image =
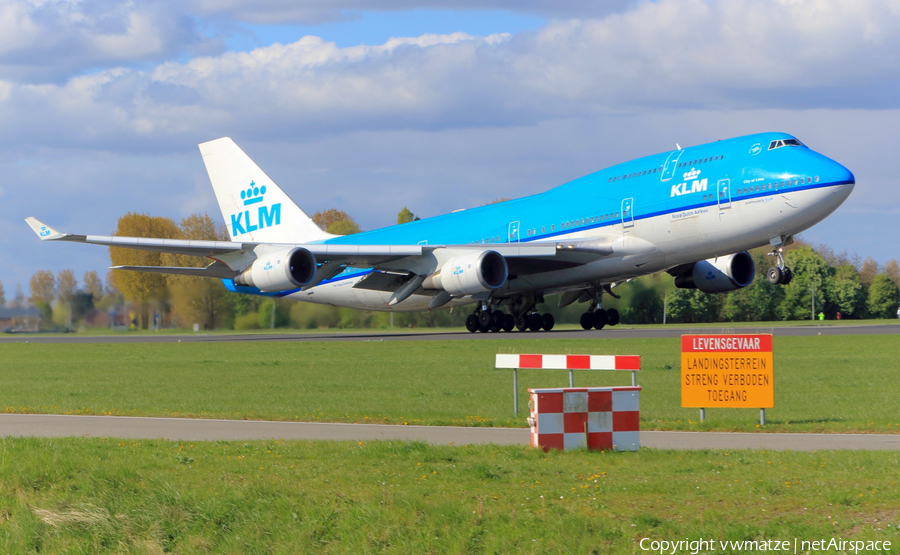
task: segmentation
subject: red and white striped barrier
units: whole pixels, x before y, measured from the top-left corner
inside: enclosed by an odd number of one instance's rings
[[[530,389],[530,418],[532,445],[547,451],[554,448],[562,450],[586,448],[593,450],[606,450],[633,451],[639,449],[639,399],[640,387],[601,387],[597,388],[574,388]]]
[[[589,370],[627,370],[631,371],[640,369],[640,356],[570,355],[513,354],[497,354],[495,368],[516,369],[536,368],[540,369]]]

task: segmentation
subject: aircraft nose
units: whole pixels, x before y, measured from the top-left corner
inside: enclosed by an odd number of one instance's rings
[[[851,193],[855,186],[855,175],[847,168],[838,162],[829,159],[829,163],[824,176],[824,182],[838,186],[832,188],[832,192],[840,198],[842,203]]]
[[[834,175],[833,180],[839,183],[845,183],[851,186],[855,185],[855,176],[849,169],[837,162],[833,162],[834,166],[833,171]]]

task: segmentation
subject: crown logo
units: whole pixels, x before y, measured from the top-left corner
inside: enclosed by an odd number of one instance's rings
[[[266,186],[264,185],[260,187],[256,186],[255,181],[251,181],[247,189],[241,191],[240,196],[243,201],[243,205],[246,206],[253,204],[259,203],[263,201],[263,196],[266,192]]]
[[[699,176],[701,172],[702,171],[695,169],[697,168],[692,168],[691,171],[684,173],[683,176],[684,180],[687,181],[691,180]]]

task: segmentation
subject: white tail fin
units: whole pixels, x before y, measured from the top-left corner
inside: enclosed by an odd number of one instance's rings
[[[231,239],[238,242],[303,243],[335,237],[320,229],[307,214],[301,209],[229,138],[225,137],[198,145]]]

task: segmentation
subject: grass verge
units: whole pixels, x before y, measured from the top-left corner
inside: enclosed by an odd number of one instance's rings
[[[387,342],[320,342],[100,344],[2,344],[0,409],[10,412],[160,416],[449,425],[525,426],[524,415],[512,417],[512,372],[492,368],[495,352],[641,354],[641,429],[757,430],[758,411],[733,409],[707,410],[707,423],[698,424],[698,410],[680,408],[680,348],[678,339],[508,339],[502,340]],[[787,337],[775,339],[775,408],[767,410],[767,431],[900,432],[900,419],[894,406],[900,389],[896,379],[896,353],[900,351],[900,335]],[[527,387],[559,387],[569,385],[566,371],[524,370],[519,375],[521,406],[525,406]],[[631,382],[629,373],[576,371],[576,385],[625,385]]]
[[[890,452],[829,452],[817,453],[746,451],[673,452],[646,450],[634,453],[543,452],[525,447],[445,446],[396,442],[178,442],[72,438],[62,439],[0,438],[0,551],[12,553],[374,553],[612,553],[639,552],[641,538],[675,541],[684,539],[801,541],[836,538],[900,542],[900,492],[897,454]],[[715,554],[741,552],[716,544]]]

